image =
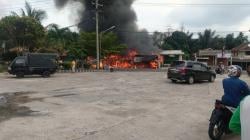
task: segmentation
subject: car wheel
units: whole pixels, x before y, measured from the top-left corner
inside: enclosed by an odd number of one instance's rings
[[[211,75],[209,81],[210,82],[214,82],[215,80],[215,76],[213,75]]]
[[[24,76],[24,72],[17,72],[16,75],[17,78],[23,78]]]
[[[44,71],[42,75],[45,79],[46,78],[50,77],[50,72],[48,71]]]
[[[178,81],[176,80],[171,79],[172,82],[175,83]]]
[[[194,78],[195,77],[191,76],[189,77],[187,82],[189,83],[187,84],[193,84],[194,82]]]

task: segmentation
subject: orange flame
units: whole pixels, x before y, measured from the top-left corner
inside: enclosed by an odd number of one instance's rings
[[[134,60],[135,58],[138,54],[136,50],[129,50],[127,55],[123,56],[118,54],[113,54],[108,56],[103,59],[102,63],[104,67],[106,66],[119,69],[131,69],[142,68],[146,68],[157,69],[159,66],[159,61],[158,59],[150,61],[151,62],[145,63],[147,62],[135,63]]]

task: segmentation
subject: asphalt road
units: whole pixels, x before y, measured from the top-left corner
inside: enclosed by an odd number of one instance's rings
[[[17,112],[0,121],[0,140],[209,140],[207,132],[208,128],[209,118],[214,105],[214,101],[222,96],[222,88],[221,81],[227,75],[219,75],[214,83],[204,82],[191,85],[180,83],[174,84],[167,80],[164,72],[120,72],[108,73],[88,72],[90,73],[57,74],[48,79],[37,77],[29,77],[22,79],[17,79],[11,76],[5,75],[0,75],[0,94],[4,95],[9,94],[16,96],[13,101],[17,109],[13,109]],[[223,140],[240,140],[239,137],[230,135]],[[23,107],[28,107],[30,111],[22,112]],[[241,77],[249,83],[250,79],[246,76]]]

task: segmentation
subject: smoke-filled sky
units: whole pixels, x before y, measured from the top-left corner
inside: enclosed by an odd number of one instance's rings
[[[135,49],[141,53],[146,54],[150,54],[153,52],[157,51],[157,48],[153,46],[152,38],[144,31],[139,30],[136,23],[137,19],[136,13],[132,7],[135,0],[110,0],[106,1],[104,0],[100,0],[98,4],[99,8],[99,26],[100,32],[107,31],[111,27],[115,27],[114,31],[117,33],[120,44],[121,43],[127,44],[130,49]],[[79,11],[77,16],[80,20],[80,24],[78,26],[80,30],[93,32],[96,28],[96,23],[93,19],[95,16],[95,12],[96,8],[93,4],[93,0],[54,0],[57,8],[64,8],[69,4],[73,3],[78,2],[81,7]],[[136,33],[140,31],[142,33]]]
[[[210,0],[208,1],[202,0],[141,0],[136,0],[133,7],[137,15],[137,23],[139,26],[139,28],[145,28],[150,32],[155,30],[162,31],[167,31],[167,28],[179,29],[183,24],[186,30],[195,31],[201,31],[206,28],[210,28],[214,29],[218,31],[222,31],[221,34],[225,33],[224,31],[235,31],[241,30],[248,31],[250,27],[250,0]],[[79,21],[76,16],[79,3],[71,3],[64,8],[58,11],[54,6],[54,0],[27,0],[35,7],[43,9],[48,12],[48,19],[43,22],[44,25],[54,22],[60,24],[61,26],[65,26],[73,24]],[[24,0],[0,0],[0,16],[4,16],[11,11],[17,11],[23,6]],[[214,5],[200,5],[196,6],[190,5],[175,5],[178,4],[242,4],[244,5],[220,5],[222,6]],[[167,5],[171,3],[174,5]]]

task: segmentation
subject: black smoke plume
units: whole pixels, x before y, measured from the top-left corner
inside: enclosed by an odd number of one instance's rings
[[[137,49],[140,53],[147,54],[149,54],[157,50],[157,49],[153,47],[152,38],[151,38],[146,30],[141,30],[139,31],[137,24],[136,26],[136,21],[137,19],[136,14],[132,7],[132,5],[135,0],[99,0],[99,4],[103,5],[99,7],[99,11],[100,15],[99,19],[100,19],[99,23],[100,31],[102,31],[109,28],[113,26],[116,26],[115,31],[118,35],[119,38],[121,42],[127,44],[129,48],[133,48]],[[83,5],[83,12],[78,15],[81,20],[80,21],[79,28],[81,31],[94,32],[96,28],[95,21],[95,8],[94,3],[93,5],[94,0],[54,0],[57,7],[60,8],[64,7],[67,3],[76,2],[81,2]]]

